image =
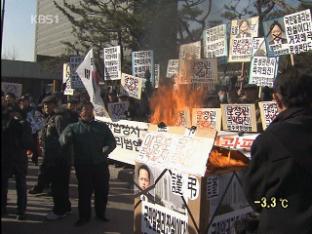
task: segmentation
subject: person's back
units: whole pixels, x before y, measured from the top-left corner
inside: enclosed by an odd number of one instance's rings
[[[247,198],[254,209],[260,213],[259,228],[258,233],[268,234],[275,233],[291,234],[296,233],[305,234],[312,233],[312,191],[311,187],[312,175],[312,111],[311,107],[312,99],[311,95],[312,85],[312,78],[307,75],[293,74],[290,70],[288,75],[282,75],[275,83],[275,90],[274,97],[278,105],[280,113],[264,132],[254,141],[251,151],[252,158],[244,180],[244,188]],[[264,198],[267,199],[267,204],[264,204]]]

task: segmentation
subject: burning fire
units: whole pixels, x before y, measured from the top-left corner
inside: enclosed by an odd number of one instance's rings
[[[180,113],[184,111],[188,108],[190,112],[194,108],[202,107],[204,88],[196,89],[190,85],[179,85],[177,89],[163,85],[161,85],[151,99],[150,105],[152,112],[150,119],[150,123],[157,124],[163,122],[168,126],[178,126],[181,121]]]

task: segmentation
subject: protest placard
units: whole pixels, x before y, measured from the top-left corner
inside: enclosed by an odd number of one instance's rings
[[[104,80],[120,80],[121,78],[121,69],[120,46],[116,46],[114,47],[104,48]]]
[[[286,35],[289,46],[289,50],[291,54],[298,54],[312,50],[312,26],[311,13],[309,9],[306,10],[284,16],[284,22],[286,31]]]
[[[266,46],[265,41],[263,37],[256,37],[258,38],[253,38],[253,42],[252,53],[253,56],[266,56],[267,52],[266,51]]]
[[[276,19],[263,22],[263,26],[264,32],[267,51],[267,55],[271,57],[274,56],[280,56],[282,55],[289,54],[289,47],[285,33],[284,17],[281,17]]]
[[[107,103],[108,111],[112,120],[117,120],[126,119],[127,117],[127,113],[129,106],[129,102],[127,101],[121,101],[123,102]]]
[[[256,120],[255,105],[253,104],[221,104],[223,130],[227,131],[248,132],[256,132],[257,130]]]
[[[188,61],[196,59],[200,59],[201,57],[201,41],[197,41],[199,42],[187,43],[189,44],[183,44],[180,46],[179,53],[179,59],[182,60],[188,60]]]
[[[168,60],[168,62],[166,76],[168,78],[172,78],[172,77],[177,75],[179,71],[179,59],[172,59]]]
[[[212,89],[213,85],[217,82],[218,76],[218,72],[217,59],[202,59],[198,60],[193,60],[192,63],[192,83],[209,84]]]
[[[148,130],[148,123],[138,122],[134,121],[122,120],[116,121],[109,118],[102,117],[96,116],[96,119],[106,123],[112,132],[116,140],[117,147],[111,154],[110,152],[109,158],[118,161],[133,165],[135,164],[135,160],[139,151],[139,149],[146,134]]]
[[[71,55],[69,64],[70,66],[70,88],[76,90],[80,90],[85,88],[81,80],[76,71],[78,67],[82,62],[85,59],[81,56],[72,56]]]
[[[136,99],[141,99],[141,96],[143,79],[130,75],[123,73],[122,74],[121,85],[123,90],[125,94]]]
[[[229,62],[249,62],[251,58],[252,52],[252,47],[253,37],[257,37],[258,35],[258,21],[259,17],[258,16],[247,19],[233,20],[232,19],[231,24],[230,45],[229,58]]]
[[[186,107],[181,110],[178,110],[177,115],[177,121],[175,125],[176,126],[190,127],[191,123],[191,116],[190,109]]]
[[[155,74],[154,72],[155,76],[155,88],[158,88],[159,86],[160,72],[160,65],[159,64],[155,64]]]
[[[211,28],[206,29],[203,31],[204,57],[207,58],[213,58],[218,57],[227,56],[227,43],[226,28],[226,24],[222,24]]]
[[[22,84],[6,82],[1,82],[1,89],[5,94],[9,93],[13,93],[18,99],[22,94],[22,86],[23,86]]]
[[[277,103],[274,101],[267,101],[265,102],[261,102],[257,103],[259,104],[261,118],[263,130],[265,130],[269,125],[275,118],[278,114],[278,112]]]
[[[142,78],[146,78],[146,75],[149,74],[150,76],[150,81],[153,87],[155,86],[154,75],[154,58],[153,51],[151,50],[147,50],[145,51],[138,51],[132,52],[132,75],[136,77]]]
[[[193,108],[192,111],[192,126],[196,126],[198,128],[213,128],[219,131],[221,130],[221,109],[219,108]]]
[[[255,84],[258,86],[265,87],[263,86],[273,87],[273,83],[278,71],[278,57],[268,57],[256,56],[252,58],[250,69],[249,78],[249,84]]]

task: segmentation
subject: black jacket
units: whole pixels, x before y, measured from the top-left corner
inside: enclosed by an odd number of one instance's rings
[[[259,228],[258,233],[265,234],[312,234],[312,109],[292,108],[281,112],[266,130],[254,141],[251,151],[252,160],[251,161],[244,179],[244,188],[247,198],[254,209],[260,213]],[[254,201],[260,201],[264,196],[267,200],[266,208],[262,207]],[[282,203],[280,199],[287,199],[287,202]],[[276,207],[273,202],[276,197]]]
[[[107,162],[107,157],[116,147],[116,141],[112,133],[109,128],[105,123],[97,121],[86,122],[79,120],[79,122],[68,125],[61,135],[59,139],[62,146],[65,151],[67,147],[73,146],[74,161],[75,165],[94,165]]]

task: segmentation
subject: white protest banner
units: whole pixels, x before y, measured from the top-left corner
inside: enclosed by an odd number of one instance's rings
[[[120,58],[121,54],[120,50],[120,46],[116,46],[114,47],[104,48],[104,80],[120,80],[121,78],[121,62]]]
[[[159,86],[160,72],[160,65],[159,64],[155,64],[155,88],[158,88]]]
[[[84,85],[80,78],[79,77],[76,71],[78,67],[82,62],[84,58],[81,56],[72,56],[71,55],[69,64],[70,66],[70,87],[68,88],[73,89],[84,89]]]
[[[203,31],[204,57],[207,58],[213,58],[218,57],[227,56],[227,43],[226,28],[226,24],[222,24],[211,28],[206,29]]]
[[[62,81],[63,85],[65,83],[66,85],[64,91],[64,95],[71,95],[71,97],[74,93],[74,89],[71,88],[71,81],[70,74],[71,76],[70,64],[68,63],[64,63],[63,66],[63,79]]]
[[[153,87],[155,86],[154,77],[154,58],[153,51],[151,50],[148,50],[144,51],[138,51],[132,52],[132,74],[133,76],[146,79],[146,76],[149,72],[150,77],[150,81]]]
[[[249,84],[255,84],[258,86],[265,87],[263,86],[273,87],[273,83],[278,71],[278,57],[268,57],[256,56],[252,58],[250,69],[249,78]]]
[[[265,102],[261,102],[257,103],[259,104],[261,118],[263,130],[265,130],[269,125],[275,118],[278,114],[278,112],[277,103],[274,101],[267,101]]]
[[[128,101],[125,101],[121,102],[109,103],[107,104],[108,112],[110,115],[111,119],[115,120],[126,119],[127,116],[126,115],[127,112],[129,107],[129,103]]]
[[[210,87],[213,88],[214,83],[217,82],[218,76],[218,72],[217,59],[202,59],[198,60],[193,60],[192,63],[192,83],[210,84]]]
[[[179,51],[179,59],[181,60],[185,60],[189,61],[195,59],[200,59],[201,57],[201,41],[197,41],[199,42],[195,42],[181,45]]]
[[[169,133],[163,132],[149,132],[146,136],[141,146],[139,154],[136,160],[139,162],[158,165],[167,168],[175,169],[180,171],[183,173],[201,176],[204,176],[206,169],[206,165],[209,153],[211,150],[214,142],[214,138],[201,137],[195,136],[192,137]]]
[[[123,73],[122,74],[121,85],[125,94],[126,94],[130,97],[132,97],[140,100],[141,98],[142,89],[143,79],[130,75]]]
[[[90,100],[94,106],[94,110],[96,114],[100,116],[104,115],[107,116],[108,114],[104,106],[104,103],[100,93],[101,91],[98,82],[99,82],[99,78],[97,75],[96,68],[94,64],[93,48],[87,54],[83,61],[78,67],[76,71],[89,95],[90,99]]]
[[[172,211],[171,209],[165,208],[159,205],[148,202],[142,201],[141,222],[141,233],[157,234],[158,233],[171,233],[188,234],[187,226],[188,228],[188,217],[177,212]]]
[[[249,62],[251,58],[252,52],[252,47],[253,37],[257,37],[258,35],[258,22],[259,18],[258,16],[247,19],[233,20],[231,22],[230,51],[229,52],[229,62]]]
[[[141,145],[144,138],[147,133],[148,129],[148,123],[140,122],[133,121],[121,120],[114,122],[109,118],[102,117],[96,116],[97,120],[104,122],[108,125],[114,136],[116,140],[117,147],[109,156],[110,159],[126,163],[131,165],[135,165],[135,160],[138,154]]]
[[[1,89],[5,94],[9,93],[13,93],[17,98],[21,96],[22,94],[22,84],[6,82],[1,82]]]
[[[229,131],[246,132],[257,132],[255,105],[253,104],[221,104],[223,130]]]
[[[191,114],[189,108],[185,107],[184,109],[180,110],[178,110],[177,115],[177,121],[175,125],[176,126],[190,127],[191,123]]]
[[[220,132],[221,128],[221,109],[219,108],[193,108],[192,111],[192,126],[196,126],[198,128],[213,128]]]
[[[275,56],[279,56],[287,54],[289,54],[289,47],[285,33],[284,17],[281,17],[276,19],[263,22],[263,26],[265,38],[266,43],[267,53],[269,57]]]
[[[179,71],[179,59],[172,59],[168,60],[168,62],[166,76],[168,78],[172,78],[172,77],[177,75]]]
[[[240,151],[248,157],[250,157],[250,155],[251,147],[254,141],[259,134],[257,133],[244,133],[243,135],[239,135],[238,133],[233,132],[220,131],[217,135],[214,145],[217,146],[234,150],[238,150]]]
[[[289,46],[290,53],[293,54],[298,54],[312,50],[312,26],[311,13],[309,9],[302,11],[284,16],[284,22],[286,30],[286,34]]]
[[[265,41],[263,37],[256,37],[258,38],[253,38],[253,42],[252,55],[255,56],[266,56],[267,52],[266,54],[266,46]]]

